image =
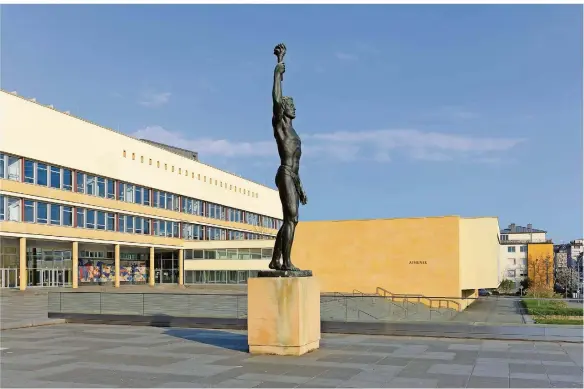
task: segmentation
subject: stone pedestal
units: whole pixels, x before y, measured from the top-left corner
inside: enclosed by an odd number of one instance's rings
[[[298,356],[319,348],[320,334],[320,290],[317,279],[313,277],[311,272],[270,272],[266,271],[259,274],[257,278],[248,278],[248,337],[249,353],[254,354],[291,355]]]

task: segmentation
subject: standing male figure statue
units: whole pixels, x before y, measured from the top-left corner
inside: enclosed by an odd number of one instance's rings
[[[292,122],[296,115],[294,103],[292,97],[282,96],[282,83],[285,66],[283,61],[286,51],[286,46],[282,43],[275,47],[274,52],[278,61],[274,71],[273,94],[273,111],[272,124],[281,162],[276,175],[275,180],[278,189],[283,211],[283,223],[278,232],[273,251],[273,256],[268,268],[276,270],[299,270],[292,263],[290,258],[295,231],[298,220],[299,203],[306,204],[307,198],[300,181],[299,174],[299,166],[301,155],[301,140],[293,127]],[[282,256],[282,263],[279,262]]]

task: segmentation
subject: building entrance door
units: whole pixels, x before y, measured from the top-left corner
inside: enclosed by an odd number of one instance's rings
[[[62,287],[70,284],[71,280],[71,270],[67,269],[44,269],[42,270],[37,270],[38,274],[38,282],[36,285],[44,287]]]
[[[18,271],[20,270],[16,268],[4,268],[0,270],[0,288],[15,288],[19,287],[19,276]]]
[[[174,284],[178,283],[178,253],[173,251],[174,252],[167,252],[159,253],[155,255],[155,283],[164,284]]]

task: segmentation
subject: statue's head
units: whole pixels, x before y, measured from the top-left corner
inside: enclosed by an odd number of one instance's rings
[[[282,98],[282,107],[284,115],[292,119],[296,118],[296,111],[293,99],[292,97],[285,96],[283,97]]]

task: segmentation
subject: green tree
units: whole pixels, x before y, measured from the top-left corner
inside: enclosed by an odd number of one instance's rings
[[[500,286],[499,284],[498,290],[502,293],[506,294],[510,294],[515,288],[515,283],[514,281],[509,279],[504,279],[506,280],[501,281]]]

